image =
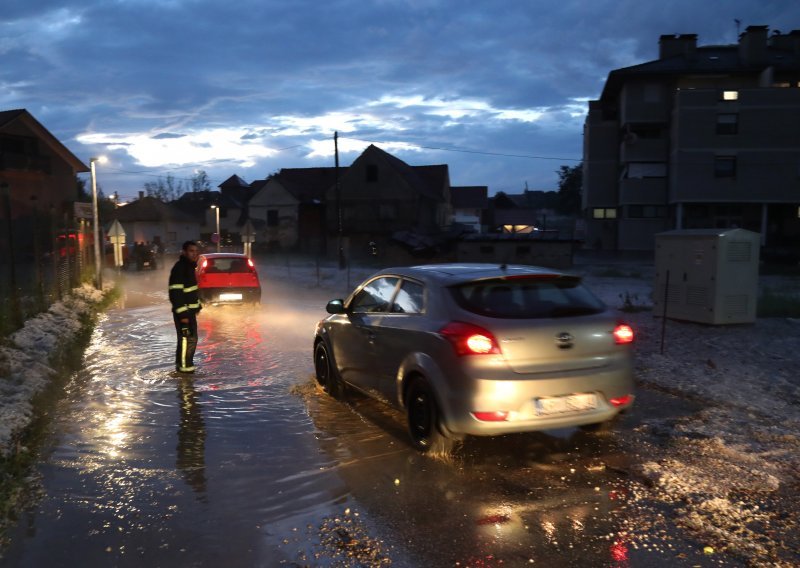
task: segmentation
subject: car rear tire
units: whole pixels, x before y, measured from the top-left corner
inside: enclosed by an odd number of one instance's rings
[[[314,354],[315,372],[317,381],[324,391],[336,399],[344,399],[346,392],[344,383],[339,376],[330,357],[327,346],[324,341],[319,341],[315,347]]]
[[[406,408],[409,432],[412,444],[418,451],[425,453],[448,454],[454,448],[455,440],[444,435],[441,430],[440,423],[440,412],[431,387],[423,377],[416,377],[410,386],[406,400]]]

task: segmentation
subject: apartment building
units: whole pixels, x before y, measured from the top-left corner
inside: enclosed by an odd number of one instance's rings
[[[749,26],[740,36],[737,44],[698,46],[695,34],[661,35],[658,60],[611,71],[599,99],[590,102],[584,132],[583,210],[586,221],[586,247],[607,250],[653,250],[656,233],[671,229],[740,227],[760,233],[764,251],[800,253],[800,29],[784,34],[764,26]]]

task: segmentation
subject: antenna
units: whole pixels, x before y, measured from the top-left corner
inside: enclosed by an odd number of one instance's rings
[[[738,39],[740,35],[740,29],[741,21],[738,19],[734,19],[734,20],[736,27],[736,38]]]

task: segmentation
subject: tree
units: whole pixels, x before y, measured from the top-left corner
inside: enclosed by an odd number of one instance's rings
[[[171,201],[176,199],[185,192],[183,181],[176,181],[172,174],[168,174],[165,180],[159,176],[156,182],[147,182],[143,185],[147,196],[157,198],[165,202]]]
[[[574,166],[561,166],[557,172],[559,177],[558,202],[558,211],[563,214],[574,215],[579,215],[581,211],[582,171],[582,162]]]
[[[193,192],[203,191],[207,191],[211,189],[211,188],[207,173],[203,170],[198,170],[192,177],[190,182]]]
[[[86,180],[76,175],[75,178],[77,191],[78,201],[87,202],[91,200],[91,195],[86,187]]]

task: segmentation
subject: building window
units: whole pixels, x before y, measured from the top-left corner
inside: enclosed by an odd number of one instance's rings
[[[368,164],[366,167],[366,182],[378,182],[378,169],[376,165],[372,164]]]
[[[739,94],[737,90],[724,90],[721,94],[721,101],[734,101],[738,100],[738,96]]]
[[[716,156],[714,163],[714,171],[715,177],[736,177],[736,156]]]
[[[384,220],[394,220],[396,217],[396,208],[394,204],[388,203],[390,204],[385,203],[383,204],[379,204],[379,208],[378,215],[379,219]]]
[[[662,178],[666,177],[667,171],[667,167],[666,163],[660,162],[636,162],[628,164],[626,177],[631,179],[652,178]]]
[[[595,219],[617,219],[617,212],[616,208],[593,208],[592,211],[592,217]]]
[[[665,206],[647,205],[631,205],[627,207],[628,213],[628,218],[640,218],[644,219],[659,218],[664,218],[667,214],[667,209]]]
[[[278,226],[279,223],[278,210],[267,210],[267,226],[271,227]]]
[[[728,135],[737,134],[738,130],[738,114],[730,113],[726,113],[722,114],[717,114],[716,134]]]
[[[644,86],[644,101],[650,103],[656,103],[661,102],[662,94],[662,88],[659,84],[655,83],[651,83]]]

